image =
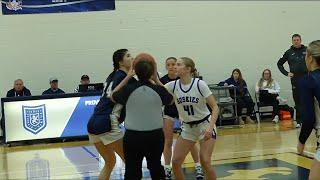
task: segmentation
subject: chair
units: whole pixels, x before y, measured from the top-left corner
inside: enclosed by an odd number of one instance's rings
[[[261,91],[260,89],[259,93],[255,92],[255,99],[257,107],[257,109],[255,113],[256,113],[258,119],[259,119],[260,121],[261,117],[268,115],[273,115],[273,104],[270,102],[263,102],[263,101],[261,102],[259,97],[260,95],[260,93],[268,93],[263,90]],[[271,110],[269,110],[270,108],[271,106]]]
[[[213,94],[216,99],[217,103],[219,107],[219,117],[218,122],[220,125],[220,127],[223,123],[223,121],[232,121],[232,122],[238,118],[237,111],[234,110],[237,109],[237,103],[236,98],[231,98],[231,95],[235,96],[236,91],[235,87],[228,86],[228,87],[223,86],[219,86],[216,84],[210,84],[208,85]]]

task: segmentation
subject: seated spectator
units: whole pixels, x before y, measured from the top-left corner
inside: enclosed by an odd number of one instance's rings
[[[9,90],[7,93],[6,97],[10,97],[27,96],[31,96],[31,94],[30,90],[25,87],[24,88],[24,84],[22,80],[20,79],[18,79],[14,81],[14,85],[13,89]]]
[[[230,92],[231,97],[236,98],[237,106],[237,113],[239,117],[239,124],[243,125],[245,123],[244,122],[241,117],[243,108],[247,108],[246,115],[246,122],[249,123],[256,123],[251,119],[250,115],[252,115],[254,110],[254,103],[247,88],[247,85],[245,81],[242,77],[242,72],[238,69],[233,69],[231,77],[226,80],[219,83],[218,85],[221,86],[234,86],[236,89],[236,97],[234,97],[234,96],[233,92]]]
[[[49,81],[50,83],[50,88],[43,92],[42,95],[48,95],[58,94],[62,94],[66,93],[62,90],[58,88],[58,79],[54,77],[52,79],[51,77]]]
[[[9,90],[7,93],[6,97],[12,97],[27,96],[31,96],[31,94],[30,90],[25,87],[24,88],[24,84],[22,80],[20,79],[18,79],[14,81],[14,85],[13,89]],[[4,130],[4,121],[2,116],[1,119],[0,125],[2,130]]]
[[[255,90],[258,95],[259,93],[259,100],[261,103],[270,104],[273,106],[274,119],[272,121],[276,123],[279,121],[279,103],[278,99],[280,91],[280,88],[279,83],[272,79],[272,75],[270,70],[269,69],[265,69],[262,74],[262,76],[260,80],[256,83],[256,87]]]
[[[80,83],[81,85],[85,85],[90,84],[90,79],[88,75],[82,75],[81,78]],[[79,86],[73,91],[76,93],[80,92],[79,91]]]

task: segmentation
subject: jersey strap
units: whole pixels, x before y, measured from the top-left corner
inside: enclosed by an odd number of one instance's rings
[[[175,80],[173,89],[173,93],[174,93],[176,86],[178,80]]]
[[[204,97],[200,89],[200,84],[199,86],[200,79],[199,78],[197,82],[197,86],[199,93],[202,94],[200,95]]]

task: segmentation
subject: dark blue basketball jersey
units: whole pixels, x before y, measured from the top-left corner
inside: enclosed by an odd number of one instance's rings
[[[87,127],[88,132],[92,134],[100,134],[111,131],[111,126],[110,115],[112,112],[113,108],[115,105],[115,103],[111,101],[110,96],[112,91],[116,86],[120,84],[122,80],[126,77],[127,74],[123,71],[122,70],[118,70],[113,74],[109,75],[109,76],[106,81],[104,90],[102,95],[96,107],[95,108],[94,112],[89,121]],[[118,118],[119,124],[123,122],[125,118],[125,108],[123,107],[121,111],[121,114],[119,120]],[[130,83],[136,81],[133,77],[129,82]]]
[[[299,141],[304,145],[306,141],[314,128],[318,130],[320,129],[320,117],[319,113],[320,109],[319,105],[320,99],[320,69],[315,70],[310,72],[301,79],[299,83],[300,88],[299,89],[299,93],[301,104],[301,109],[302,109],[304,113],[302,113],[302,126],[299,137]]]
[[[173,118],[179,118],[179,115],[177,109],[175,105],[175,103],[171,104],[173,105],[166,105],[164,108],[164,114]],[[168,75],[168,74],[164,76],[160,79],[160,80],[163,85],[167,84],[169,82],[174,81],[180,78],[172,79],[170,79]]]

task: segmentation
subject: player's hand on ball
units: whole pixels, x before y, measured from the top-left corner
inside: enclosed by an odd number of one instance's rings
[[[135,75],[134,67],[132,66],[131,66],[128,72],[127,76],[132,77]]]
[[[152,80],[156,82],[159,78],[158,77],[157,65],[155,61],[154,64],[154,72],[152,76]]]

